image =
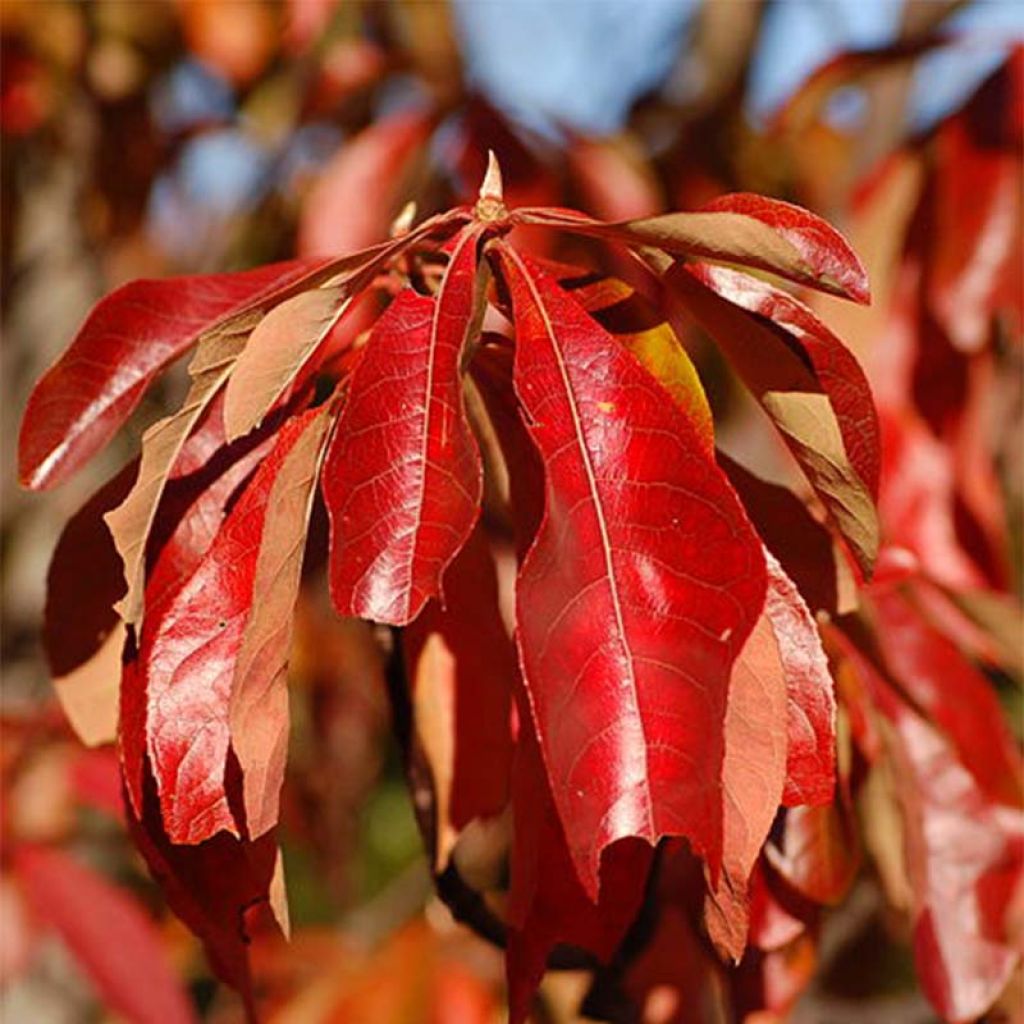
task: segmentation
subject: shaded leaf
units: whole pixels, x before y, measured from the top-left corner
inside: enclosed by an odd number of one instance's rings
[[[136,813],[130,801],[126,801],[129,827],[134,842],[160,886],[170,908],[201,940],[214,973],[241,993],[251,1019],[255,1019],[251,970],[249,958],[253,932],[270,918],[270,889],[278,858],[276,837],[270,832],[253,843],[223,832],[196,845],[176,845],[169,840],[162,823],[153,780],[148,770],[141,815]]]
[[[122,566],[102,516],[122,501],[131,488],[138,466],[134,461],[99,489],[66,524],[52,556],[48,573],[42,642],[58,697],[78,737],[89,746],[110,742],[116,737],[121,658],[125,634],[113,604],[125,593]]]
[[[839,609],[843,590],[845,560],[839,555],[829,532],[811,513],[803,501],[787,487],[760,478],[719,450],[717,460],[739,496],[747,513],[764,543],[796,586],[800,595],[812,611],[824,610],[834,615]]]
[[[593,901],[580,883],[549,788],[546,769],[531,722],[524,716],[521,720],[512,777],[514,828],[508,920],[507,968],[510,1024],[519,1024],[526,1018],[532,997],[544,973],[548,955],[557,943],[566,943],[586,950],[607,963],[641,907],[654,851],[633,839],[620,841],[606,851],[600,870],[600,896]]]
[[[444,871],[458,833],[475,818],[496,816],[507,805],[512,754],[511,701],[518,674],[515,649],[501,619],[495,565],[482,530],[478,526],[444,576],[445,602],[429,601],[420,616],[403,631],[402,638],[414,712],[414,748],[427,764],[434,792],[435,844],[433,855],[435,872]]]

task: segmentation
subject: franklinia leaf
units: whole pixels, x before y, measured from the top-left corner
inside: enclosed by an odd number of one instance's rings
[[[865,303],[869,298],[868,282],[863,267],[842,236],[822,219],[805,210],[780,201],[747,194],[724,195],[696,212],[676,213],[616,223],[603,223],[571,210],[522,208],[513,212],[512,218],[515,223],[535,223],[605,238],[631,246],[653,248],[684,257],[713,260],[768,271],[788,280]]]
[[[894,765],[893,779],[902,808],[906,864],[913,895],[915,961],[923,989],[938,1012],[948,1021],[975,1021],[996,1001],[1021,958],[1010,932],[1010,915],[1021,885],[1024,862],[1024,821],[1019,808],[1004,807],[989,799],[957,757],[955,748],[898,697],[875,667],[846,640],[841,648],[870,692],[888,754]]]
[[[709,452],[714,451],[714,434],[711,410],[695,368],[672,326],[661,312],[623,281],[576,268],[558,266],[557,273],[559,284],[567,291],[641,362],[668,392],[696,426],[700,438]]]
[[[949,638],[930,625],[895,586],[873,586],[870,597],[876,618],[876,638],[891,677],[915,703],[950,739],[961,761],[989,797],[1015,807],[1021,804],[1022,788],[1020,756],[991,683],[967,659]]]
[[[291,419],[282,429],[271,452],[228,515],[211,546],[192,573],[166,586],[159,565],[150,587],[157,592],[140,636],[138,656],[127,665],[122,710],[122,733],[129,787],[138,808],[137,732],[143,731],[169,839],[177,843],[198,843],[223,829],[238,835],[237,816],[229,805],[225,776],[229,745],[233,739],[245,772],[244,803],[256,812],[252,823],[255,835],[268,829],[276,817],[276,796],[283,772],[288,706],[281,689],[315,470],[328,419],[323,409]]]
[[[67,522],[52,556],[48,575],[42,640],[56,692],[74,730],[83,742],[91,746],[112,741],[116,737],[121,657],[125,636],[123,626],[113,606],[124,592],[122,567],[102,515],[120,503],[130,490],[138,468],[134,461],[109,481]]]
[[[768,577],[765,612],[776,640],[785,681],[787,712],[787,739],[786,776],[783,803],[788,807],[831,803],[835,790],[836,709],[833,685],[826,658],[814,620],[795,586],[772,555],[765,551]]]
[[[746,275],[723,268],[677,263],[665,276],[690,313],[715,338],[737,372],[771,418],[826,507],[839,532],[849,544],[863,572],[870,575],[880,540],[871,483],[877,477],[879,454],[875,412],[863,374],[839,340],[796,301]]]
[[[480,456],[464,411],[460,362],[478,330],[483,308],[477,264],[479,229],[466,228],[455,243],[436,296],[430,299],[407,286],[376,323],[350,381],[349,396],[327,455],[324,476],[324,494],[331,521],[330,587],[338,612],[401,626],[413,620],[429,598],[440,596],[442,574],[466,540],[478,516],[482,487]]]
[[[786,738],[787,699],[786,680],[778,643],[766,610],[759,619],[734,664],[729,689],[725,723],[725,753],[722,771],[724,848],[719,882],[709,881],[704,913],[708,931],[717,948],[737,963],[746,949],[748,921],[747,888],[749,877],[775,817],[786,780],[787,743]]]
[[[818,806],[800,806],[787,809],[779,835],[764,848],[767,863],[798,893],[815,904],[837,905],[849,890],[860,864],[860,854],[851,813],[840,793],[832,803]]]
[[[719,450],[717,460],[736,491],[765,545],[795,585],[801,597],[812,611],[824,610],[835,616],[847,589],[852,590],[855,585],[845,559],[825,526],[813,516],[805,503],[790,488],[761,479]]]
[[[186,440],[199,422],[227,378],[248,334],[257,321],[255,316],[245,313],[203,338],[189,368],[191,386],[181,409],[151,426],[143,435],[140,468],[134,487],[122,504],[105,516],[123,563],[127,592],[116,607],[127,623],[137,623],[142,618],[145,587],[145,565],[148,541],[167,480]]]
[[[398,238],[333,262],[331,276],[324,286],[302,292],[271,310],[256,326],[239,356],[227,384],[224,417],[228,439],[232,440],[247,433],[257,425],[296,382],[355,298],[392,259],[417,242],[460,218],[459,211],[428,219]]]
[[[385,235],[401,203],[402,185],[407,167],[428,137],[433,124],[433,117],[429,112],[407,111],[374,122],[353,139],[348,140],[324,168],[318,180],[305,199],[299,226],[298,250],[305,256],[327,256],[368,246]]]
[[[70,477],[109,441],[131,413],[153,380],[172,362],[219,323],[288,290],[324,266],[324,262],[295,261],[270,265],[246,272],[129,283],[102,299],[94,308],[65,353],[36,385],[25,411],[19,442],[19,477],[24,485],[36,489],[53,487]]]
[[[197,1019],[187,995],[176,978],[158,929],[139,904],[125,891],[58,849],[21,843],[13,852],[13,865],[19,881],[35,913],[57,931],[94,986],[105,1006],[125,1019],[144,1024],[189,1024]]]
[[[600,895],[595,901],[584,890],[568,849],[565,833],[551,797],[547,773],[525,703],[513,768],[512,788],[514,840],[511,858],[507,956],[506,960],[511,1024],[525,1021],[532,997],[542,977],[549,952],[558,942],[576,946],[607,962],[633,922],[643,899],[654,851],[636,840],[621,840],[605,852],[600,871]]]
[[[443,872],[459,832],[475,818],[496,816],[507,805],[512,752],[511,701],[518,674],[515,649],[501,619],[495,564],[483,531],[478,527],[445,573],[445,604],[433,599],[402,635],[413,709],[414,755],[423,759],[430,774],[434,793],[434,869]]]
[[[249,950],[254,931],[270,923],[272,887],[279,860],[276,838],[272,832],[253,842],[223,832],[197,845],[177,845],[169,840],[162,822],[151,775],[147,771],[146,791],[139,814],[126,799],[126,809],[132,838],[162,890],[169,906],[201,940],[214,973],[241,993],[251,1021],[255,1019]]]
[[[501,248],[501,267],[512,296],[516,330],[515,386],[531,436],[544,462],[547,495],[544,519],[520,570],[517,593],[517,641],[552,791],[577,872],[590,898],[596,900],[602,851],[619,839],[634,835],[654,844],[663,835],[685,835],[717,873],[722,851],[722,767],[726,697],[731,667],[763,604],[765,583],[762,550],[735,496],[688,417],[665,390],[546,273],[508,248]]]

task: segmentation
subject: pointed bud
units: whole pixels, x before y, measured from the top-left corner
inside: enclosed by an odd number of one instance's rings
[[[417,211],[416,201],[410,200],[405,205],[392,223],[390,229],[390,234],[391,238],[396,238],[408,233],[415,219]]]
[[[488,150],[488,163],[486,173],[479,191],[479,201],[490,200],[501,203],[503,199],[503,186],[501,169],[496,156],[493,150]]]
[[[493,151],[488,151],[488,164],[486,173],[479,192],[479,196],[474,212],[477,219],[486,222],[499,222],[507,218],[507,211],[503,202],[503,186],[500,166]]]

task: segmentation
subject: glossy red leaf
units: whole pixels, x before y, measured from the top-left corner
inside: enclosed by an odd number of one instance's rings
[[[866,273],[853,251],[838,232],[818,216],[787,203],[748,194],[722,196],[700,210],[607,224],[575,211],[553,208],[521,208],[512,212],[514,223],[538,224],[609,239],[635,247],[650,247],[684,257],[712,260],[768,271],[788,280],[864,303],[870,299]]]
[[[728,212],[742,215],[765,224],[791,244],[819,281],[828,287],[822,288],[866,304],[870,301],[870,290],[866,272],[857,255],[838,231],[817,215],[796,205],[752,193],[735,193],[717,197],[703,207],[703,211]]]
[[[869,575],[879,548],[878,526],[870,480],[876,476],[879,454],[875,413],[867,385],[848,352],[804,307],[784,294],[743,274],[725,268],[675,263],[665,278],[687,309],[715,339],[738,374],[772,420],[854,554],[863,572]],[[779,317],[779,324],[767,318],[768,314]]]
[[[428,599],[441,595],[441,576],[466,540],[478,515],[482,489],[482,470],[478,449],[464,412],[460,363],[479,326],[477,230],[468,228],[456,241],[436,297],[428,298],[407,287],[376,323],[350,381],[349,396],[328,453],[324,473],[324,494],[331,521],[330,583],[332,598],[339,613],[399,625],[413,621]]]
[[[555,801],[577,871],[589,896],[596,899],[602,851],[617,840],[634,835],[654,844],[663,835],[685,835],[717,873],[722,851],[721,771],[726,697],[731,666],[762,606],[765,583],[761,548],[731,488],[701,442],[696,428],[666,391],[539,267],[504,247],[500,263],[512,296],[516,325],[515,386],[531,436],[544,461],[547,494],[544,520],[519,572],[516,639]]]
[[[883,737],[894,768],[893,777],[903,812],[906,864],[914,899],[914,949],[916,966],[924,991],[939,1013],[950,1021],[972,1021],[982,1016],[999,996],[1021,958],[1009,933],[1011,909],[1020,890],[1024,860],[1024,818],[1019,810],[992,803],[958,759],[954,748],[898,697],[867,659],[846,643],[845,652],[870,691],[876,709],[884,721]]]
[[[873,588],[869,599],[876,615],[876,639],[891,677],[921,710],[943,731],[955,748],[960,760],[989,797],[1015,807],[1021,804],[1022,788],[1020,756],[991,683],[965,657],[949,638],[930,625],[895,586]]]
[[[443,871],[458,833],[475,818],[499,815],[508,802],[513,743],[510,701],[519,675],[515,649],[500,614],[496,568],[484,532],[478,526],[444,576],[444,604],[433,599],[401,635],[414,712],[415,747],[431,773],[435,804],[435,870]]]
[[[194,572],[152,604],[140,638],[135,687],[145,690],[145,735],[167,833],[173,843],[198,843],[222,830],[239,835],[237,816],[229,804],[225,775],[233,726],[243,770],[245,806],[256,812],[251,823],[254,836],[267,830],[276,819],[276,793],[282,779],[288,703],[282,699],[283,673],[289,645],[291,618],[319,449],[328,421],[322,409],[293,419],[283,427],[272,450],[240,497]]]
[[[138,1024],[190,1024],[198,1018],[175,975],[156,925],[129,894],[57,848],[23,844],[14,849],[14,869],[34,911],[58,932],[108,1009]]]
[[[105,297],[94,308],[67,350],[38,382],[26,407],[19,440],[19,478],[24,485],[36,489],[53,487],[70,477],[110,440],[130,414],[154,379],[206,332],[225,319],[285,293],[325,264],[294,260],[239,273],[131,282]]]

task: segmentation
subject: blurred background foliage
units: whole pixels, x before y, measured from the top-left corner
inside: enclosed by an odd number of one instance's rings
[[[33,908],[39,864],[17,854],[21,846],[61,851],[116,894],[99,916],[114,944],[143,921],[200,1015],[212,1021],[236,1021],[240,1008],[210,980],[193,940],[162,909],[120,826],[115,754],[78,746],[56,707],[38,645],[48,559],[64,521],[137,444],[140,432],[181,384],[172,378],[137,414],[133,431],[76,481],[43,502],[12,487],[17,423],[29,386],[67,343],[93,300],[129,278],[240,268],[279,258],[355,249],[379,240],[409,198],[423,215],[475,196],[490,147],[501,156],[509,203],[571,205],[612,220],[698,205],[724,191],[758,191],[807,205],[849,232],[871,269],[891,270],[912,240],[907,218],[921,193],[884,189],[884,219],[871,223],[863,199],[900,154],[936,153],[937,126],[963,105],[1024,34],[1024,4],[946,0],[667,0],[368,2],[357,0],[1,0],[0,89],[3,334],[3,871],[0,877],[0,973],[7,1021],[145,1020],[144,1011],[111,995],[81,933]],[[268,1021],[494,1022],[502,1016],[501,956],[457,925],[433,897],[391,723],[381,646],[368,626],[336,620],[314,579],[300,605],[293,670],[293,742],[284,815],[286,863],[295,941],[256,950]],[[818,980],[794,1011],[796,1021],[925,1021],[933,1018],[915,989],[905,938],[887,917],[874,879],[866,876],[830,926]],[[966,563],[900,539],[949,584],[1019,587],[1020,532],[1003,510],[1020,500],[1020,430],[1001,429],[984,440],[987,466],[965,502],[980,533]],[[719,418],[722,444],[762,467],[778,459],[748,422],[743,403],[708,347],[689,339]],[[875,279],[877,303],[867,312],[821,305],[884,391],[885,361],[876,351],[894,285]],[[985,401],[1004,426],[1019,418],[1020,346],[967,342],[990,353]],[[546,982],[547,1020],[571,1020],[587,979],[565,973]],[[938,374],[947,383],[975,380],[958,346]],[[690,1020],[649,1000],[645,1021]],[[976,240],[953,225],[948,246]],[[1003,687],[1016,719],[1020,690]],[[911,461],[930,448],[914,434]]]

